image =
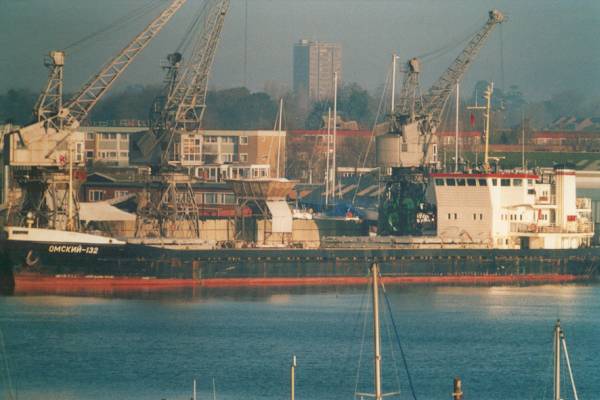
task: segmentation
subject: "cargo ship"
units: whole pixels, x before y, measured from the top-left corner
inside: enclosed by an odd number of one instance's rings
[[[540,172],[476,171],[433,173],[430,178],[437,209],[436,220],[437,231],[434,235],[406,236],[322,236],[317,246],[313,240],[303,242],[301,236],[306,234],[306,217],[295,219],[287,203],[278,196],[264,198],[271,220],[259,219],[250,224],[258,232],[259,242],[235,241],[225,243],[195,238],[154,238],[120,239],[97,235],[31,227],[5,227],[1,243],[3,251],[10,261],[3,264],[5,278],[13,276],[30,284],[48,280],[106,285],[134,285],[157,286],[173,284],[187,285],[320,284],[363,283],[365,261],[378,261],[384,275],[399,282],[495,282],[577,280],[595,277],[600,263],[600,247],[592,246],[593,229],[590,199],[576,197],[575,170],[557,168]],[[237,182],[242,191],[268,194],[274,185],[281,190],[281,180],[266,180]]]

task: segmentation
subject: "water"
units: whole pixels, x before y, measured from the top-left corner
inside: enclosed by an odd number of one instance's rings
[[[190,399],[192,379],[198,379],[199,399],[212,398],[212,377],[216,381],[217,399],[284,399],[289,397],[289,366],[292,353],[298,357],[297,399],[352,399],[357,380],[357,367],[362,354],[358,391],[371,391],[371,327],[362,310],[367,310],[369,298],[365,288],[306,288],[302,289],[242,289],[152,294],[84,295],[26,295],[0,298],[0,327],[4,335],[5,348],[0,347],[0,356],[7,359],[9,375],[19,399],[135,399]],[[466,399],[551,399],[552,349],[552,329],[556,318],[560,317],[565,330],[579,393],[582,399],[600,398],[600,286],[575,285],[522,287],[389,287],[388,292],[418,399],[450,399],[453,376],[461,375]],[[393,347],[391,321],[386,316],[383,328],[383,360],[385,391],[396,391],[399,383],[403,399],[412,398],[397,347]],[[0,366],[0,398],[8,398],[6,368]]]

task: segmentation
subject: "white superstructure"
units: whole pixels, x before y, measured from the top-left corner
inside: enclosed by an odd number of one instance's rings
[[[480,243],[492,248],[507,249],[529,248],[534,249],[570,249],[590,246],[593,233],[593,225],[591,217],[591,200],[587,198],[576,198],[575,170],[557,169],[539,175],[528,172],[458,173],[440,173],[432,174],[437,206],[437,230],[440,240],[451,242]]]

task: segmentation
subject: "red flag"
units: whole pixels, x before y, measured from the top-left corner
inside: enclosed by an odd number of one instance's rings
[[[470,115],[470,121],[471,127],[474,127],[475,123],[475,116],[472,112]]]

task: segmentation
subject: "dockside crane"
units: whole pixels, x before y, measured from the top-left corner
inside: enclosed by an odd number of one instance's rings
[[[230,0],[206,0],[200,12],[192,24],[188,37],[183,38],[182,43],[192,41],[193,45],[187,58],[178,51],[167,55],[165,86],[161,95],[155,100],[150,113],[150,131],[138,141],[138,145],[143,157],[150,163],[153,172],[145,191],[138,196],[136,236],[141,237],[158,231],[162,237],[183,236],[196,238],[200,236],[200,212],[192,186],[194,168],[203,164],[202,155],[203,136],[201,130],[206,101],[209,77],[226,16],[229,8]]]
[[[188,0],[172,0],[164,10],[157,16],[132,40],[114,57],[103,66],[98,73],[91,77],[70,100],[63,102],[63,74],[65,59],[65,53],[61,51],[54,51],[49,54],[46,64],[50,71],[48,81],[36,103],[34,110],[36,121],[5,136],[5,161],[20,189],[21,204],[13,214],[11,223],[50,227],[58,229],[74,229],[77,221],[72,208],[77,206],[72,174],[66,170],[84,163],[84,133],[76,129],[122,73],[186,2]]]
[[[229,7],[230,0],[207,0],[197,18],[198,32],[193,32],[194,45],[187,60],[180,52],[170,53],[167,58],[165,86],[162,94],[153,105],[150,118],[151,131],[140,144],[140,148],[144,156],[149,157],[152,152],[159,150],[160,154],[160,165],[152,166],[162,168],[198,165],[202,161],[192,157],[182,149],[173,147],[182,145],[182,141],[192,137],[201,141],[203,137],[199,134],[205,109],[209,77],[224,23]]]
[[[379,228],[381,234],[406,235],[421,234],[431,226],[435,226],[435,207],[425,200],[429,172],[439,167],[435,132],[440,124],[445,107],[455,86],[463,77],[495,27],[506,19],[499,10],[491,10],[485,23],[470,39],[465,47],[453,62],[426,92],[422,93],[420,85],[421,61],[417,58],[411,58],[406,64],[406,69],[398,104],[385,122],[375,127],[377,163],[384,172],[385,188],[379,208]]]

